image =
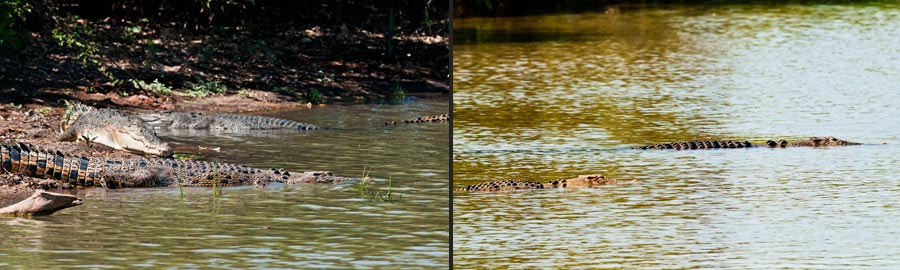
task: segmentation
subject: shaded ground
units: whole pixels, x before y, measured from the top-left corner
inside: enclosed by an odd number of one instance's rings
[[[188,91],[202,87],[226,90],[224,95],[239,95],[251,98],[261,98],[267,102],[318,103],[347,103],[388,101],[399,95],[424,92],[449,92],[449,40],[441,36],[413,35],[396,37],[390,55],[386,50],[382,35],[343,27],[335,29],[312,28],[279,30],[277,34],[259,32],[229,31],[232,33],[195,36],[166,34],[175,30],[143,30],[130,38],[114,30],[122,27],[85,22],[96,35],[92,37],[101,48],[100,55],[115,55],[120,57],[104,57],[98,60],[123,83],[114,87],[107,84],[108,80],[95,68],[84,65],[59,46],[50,46],[50,38],[35,34],[37,42],[28,45],[17,54],[0,58],[0,103],[33,103],[48,106],[59,106],[59,99],[99,98],[95,93],[106,95],[99,99],[121,106],[176,108],[195,99]],[[162,87],[139,89],[130,81],[159,82]],[[133,95],[147,96],[139,101],[128,97]]]
[[[102,4],[75,2],[71,4],[48,2],[48,11],[28,18],[27,43],[21,48],[0,50],[0,102],[58,107],[61,99],[91,100],[118,107],[160,108],[177,109],[211,95],[239,96],[268,103],[358,103],[399,101],[408,93],[449,93],[450,33],[449,12],[446,4],[414,1],[395,7],[386,3],[349,1],[296,3],[264,1],[237,9],[230,8],[209,13],[192,2],[178,3],[154,3],[113,2]]]

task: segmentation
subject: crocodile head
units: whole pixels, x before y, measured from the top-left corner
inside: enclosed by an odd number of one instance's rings
[[[593,174],[589,175],[580,175],[576,178],[564,179],[556,179],[544,185],[550,188],[558,188],[581,187],[592,187],[608,185],[613,185],[617,184],[626,183],[627,181],[618,180],[614,179],[598,174]],[[633,180],[632,183],[636,183],[639,181]]]
[[[173,154],[173,148],[161,140],[156,134],[153,129],[144,123],[139,119],[132,117],[128,117],[118,114],[106,113],[108,114],[86,115],[82,115],[82,119],[71,126],[64,135],[65,139],[80,141],[88,141],[102,144],[117,149],[159,156],[168,157]],[[106,117],[106,119],[91,119],[98,116]]]
[[[766,146],[774,148],[779,147],[806,146],[815,147],[838,146],[855,145],[861,145],[861,143],[851,142],[843,140],[830,136],[826,137],[811,137],[807,140],[791,142],[784,140],[774,141],[770,140],[766,142]]]
[[[159,111],[161,112],[156,112],[142,113],[137,115],[142,121],[153,127],[168,127],[172,125],[175,120],[171,115],[170,111]]]
[[[281,178],[280,182],[287,184],[310,183],[333,183],[335,184],[344,182],[358,180],[352,178],[337,176],[328,171],[317,171],[295,172],[289,172],[282,169],[278,169],[272,168],[268,173],[274,174],[277,177]],[[369,176],[360,181],[370,182],[373,181]]]
[[[815,137],[811,137],[809,140],[810,143],[814,143],[815,146],[833,146],[856,145],[861,145],[861,143],[851,142],[843,140],[830,136],[825,138]]]

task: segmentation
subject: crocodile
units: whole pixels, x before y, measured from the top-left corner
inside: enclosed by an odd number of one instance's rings
[[[415,118],[405,120],[386,122],[385,125],[393,125],[405,123],[413,123],[436,122],[445,122],[450,121],[450,114],[439,114],[441,115],[422,116]]]
[[[229,114],[208,114],[196,112],[183,112],[161,111],[162,112],[141,113],[136,116],[149,125],[156,128],[176,129],[217,130],[261,130],[284,129],[311,130],[324,129],[324,127],[285,119],[261,116]]]
[[[62,120],[63,140],[96,142],[116,149],[167,157],[173,154],[172,148],[155,134],[155,128],[188,129],[234,130],[293,129],[307,130],[312,129],[322,129],[323,127],[277,118],[259,116],[226,114],[215,114],[211,115],[193,112],[173,112],[169,111],[148,113],[133,115],[124,113],[114,109],[98,108],[91,107],[77,102],[72,102],[67,107],[66,115]]]
[[[755,144],[748,141],[709,140],[684,141],[640,146],[633,147],[633,149],[654,150],[667,150],[665,149],[678,150],[709,149],[734,148],[743,148],[762,147],[775,148],[798,147],[821,147],[838,146],[861,145],[861,143],[851,142],[829,136],[827,137],[811,137],[806,140],[793,141],[781,140],[769,140],[762,144]]]
[[[63,131],[61,139],[71,141],[87,141],[94,142],[111,147],[115,149],[167,157],[173,154],[173,148],[160,139],[151,127],[139,119],[112,109],[98,109],[78,103],[71,103],[68,107],[62,121],[62,127]]]
[[[320,171],[300,172],[289,172],[282,169],[261,169],[235,164],[163,158],[91,158],[67,155],[58,151],[40,149],[24,143],[13,144],[8,141],[0,145],[0,171],[20,174],[25,176],[49,178],[77,186],[100,186],[109,188],[128,187],[189,186],[209,187],[214,186],[254,185],[262,188],[270,182],[278,182],[287,184],[306,183],[335,183],[348,181],[353,179],[334,175],[329,172]]]
[[[541,183],[532,181],[520,180],[504,180],[484,182],[455,189],[459,192],[499,192],[518,191],[557,188],[577,188],[594,187],[627,183],[633,183],[638,181],[627,181],[614,179],[598,174],[593,174],[589,175],[579,175],[578,177],[567,179],[558,179],[545,183]]]

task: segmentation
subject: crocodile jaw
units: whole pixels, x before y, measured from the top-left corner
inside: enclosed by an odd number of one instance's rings
[[[163,157],[169,157],[173,155],[173,148],[166,143],[158,142],[155,144],[146,142],[142,139],[127,135],[131,133],[114,133],[111,139],[115,140],[115,144],[119,145],[124,149],[130,151],[151,154]]]
[[[108,146],[118,150],[124,150],[144,154],[149,154],[164,157],[170,157],[174,152],[171,146],[164,142],[147,142],[144,138],[140,138],[133,135],[135,131],[130,130],[126,127],[121,127],[114,130],[85,131],[81,133],[94,134],[101,134],[97,136],[84,138],[86,137],[78,134],[77,141],[88,141]]]

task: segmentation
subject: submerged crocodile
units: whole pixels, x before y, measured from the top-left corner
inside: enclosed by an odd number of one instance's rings
[[[635,149],[652,150],[666,150],[664,149],[679,150],[708,149],[733,148],[740,148],[763,147],[774,148],[797,147],[819,147],[838,146],[861,145],[861,143],[851,142],[829,136],[824,138],[820,137],[812,137],[806,140],[795,141],[779,140],[777,141],[769,140],[763,144],[755,144],[748,141],[744,141],[702,140],[675,142],[632,147]]]
[[[62,181],[66,183],[83,186],[101,186],[109,188],[128,187],[183,186],[225,186],[248,185],[264,186],[271,181],[289,184],[302,183],[335,183],[351,180],[350,178],[335,176],[328,172],[316,171],[299,173],[276,169],[264,170],[235,164],[171,159],[165,158],[141,158],[121,159],[117,158],[95,159],[66,155],[60,152],[38,149],[26,144],[12,144],[8,142],[0,145],[0,171],[22,174],[26,176],[50,178]]]
[[[627,183],[633,183],[637,181],[627,181],[612,179],[596,173],[591,175],[579,175],[578,177],[569,179],[558,179],[545,183],[541,183],[532,181],[516,180],[505,180],[485,182],[467,186],[455,190],[459,192],[498,192],[517,191],[541,189],[560,188],[573,188],[594,187]]]
[[[450,121],[450,114],[439,114],[441,115],[423,116],[411,119],[396,121],[386,122],[385,125],[393,125],[405,123],[413,123],[436,122],[445,122]]]
[[[63,140],[76,141],[87,141],[99,143],[116,149],[167,157],[173,155],[173,148],[159,138],[151,127],[139,119],[111,109],[98,109],[77,103],[70,104],[62,120],[63,133],[61,137]]]

